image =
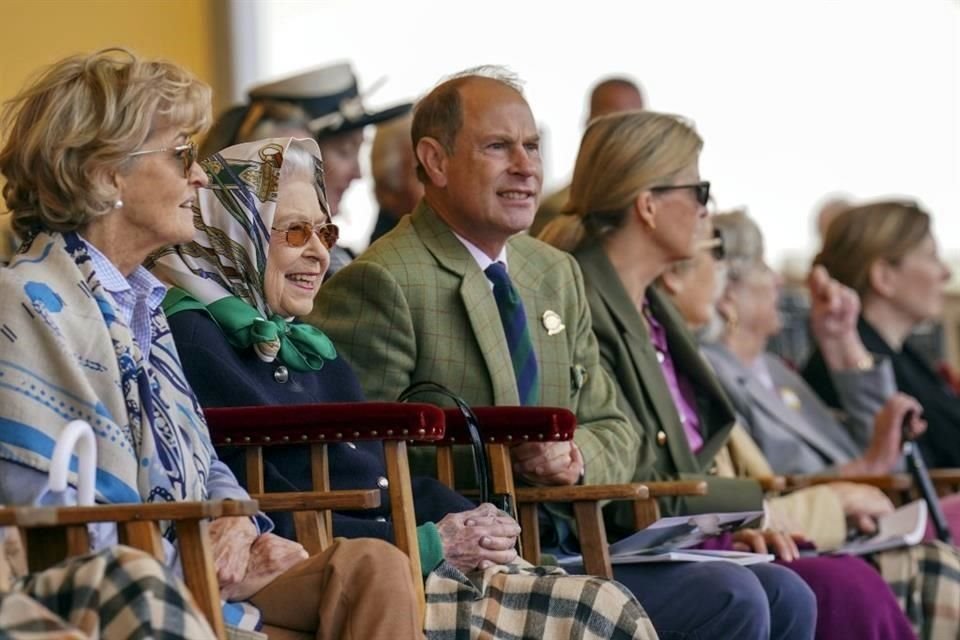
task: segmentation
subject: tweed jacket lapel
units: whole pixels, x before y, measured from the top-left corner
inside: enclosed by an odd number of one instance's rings
[[[540,367],[538,373],[540,380],[540,403],[546,406],[566,406],[570,400],[568,393],[571,385],[570,377],[571,373],[568,367],[547,366],[543,364],[557,359],[549,356],[556,356],[568,337],[564,332],[574,330],[565,328],[563,332],[550,335],[543,315],[551,311],[563,320],[572,310],[560,308],[556,300],[552,300],[545,294],[543,285],[544,267],[542,262],[534,260],[517,247],[517,243],[512,240],[507,243],[507,254],[510,276],[523,301],[530,334]]]
[[[459,293],[490,376],[490,382],[495,405],[519,405],[519,399],[509,351],[499,314],[489,281],[470,254],[445,222],[427,204],[423,199],[411,216],[411,222],[424,245],[441,267],[462,278]],[[509,268],[512,279],[514,275],[513,256],[511,254]],[[486,372],[477,371],[476,375],[482,375]]]
[[[717,453],[726,443],[735,419],[734,411],[716,377],[710,369],[680,315],[672,304],[654,286],[648,290],[648,297],[653,314],[665,329],[671,354],[676,370],[683,373],[689,380],[694,390],[696,407],[700,420],[704,444],[696,455],[699,469],[707,469],[712,465]]]

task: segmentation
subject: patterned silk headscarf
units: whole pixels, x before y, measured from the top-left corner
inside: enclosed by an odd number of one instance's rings
[[[271,227],[275,216],[284,156],[292,146],[305,150],[314,158],[318,197],[324,213],[329,212],[324,189],[321,156],[317,143],[311,139],[275,138],[235,145],[200,161],[209,178],[209,186],[198,191],[198,206],[194,212],[195,235],[192,242],[164,249],[153,257],[147,266],[160,278],[173,286],[163,304],[168,316],[187,309],[204,309],[214,318],[233,346],[239,349],[253,348],[262,361],[271,362],[277,359],[297,371],[319,370],[325,361],[337,357],[332,343],[320,330],[310,325],[291,322],[272,311],[266,301],[263,276],[266,267]]]

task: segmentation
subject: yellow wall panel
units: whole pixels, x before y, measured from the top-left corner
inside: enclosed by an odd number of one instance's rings
[[[218,68],[217,61],[223,50],[218,39],[226,18],[216,9],[226,3],[216,0],[0,0],[0,100],[13,96],[37,70],[68,55],[114,46],[127,47],[142,55],[165,58],[183,65],[215,88],[214,103],[218,105],[218,89],[224,86],[226,70]]]

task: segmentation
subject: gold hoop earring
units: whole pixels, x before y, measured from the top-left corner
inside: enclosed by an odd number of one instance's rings
[[[735,309],[731,309],[727,314],[724,314],[725,328],[726,332],[731,333],[735,333],[738,328],[738,317],[737,313]]]

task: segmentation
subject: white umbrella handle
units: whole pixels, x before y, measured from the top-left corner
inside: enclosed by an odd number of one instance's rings
[[[94,505],[94,498],[96,465],[96,446],[93,430],[87,422],[80,420],[75,420],[68,423],[57,440],[51,459],[48,485],[51,491],[66,492],[71,456],[75,452],[78,458],[77,493],[79,506]]]

